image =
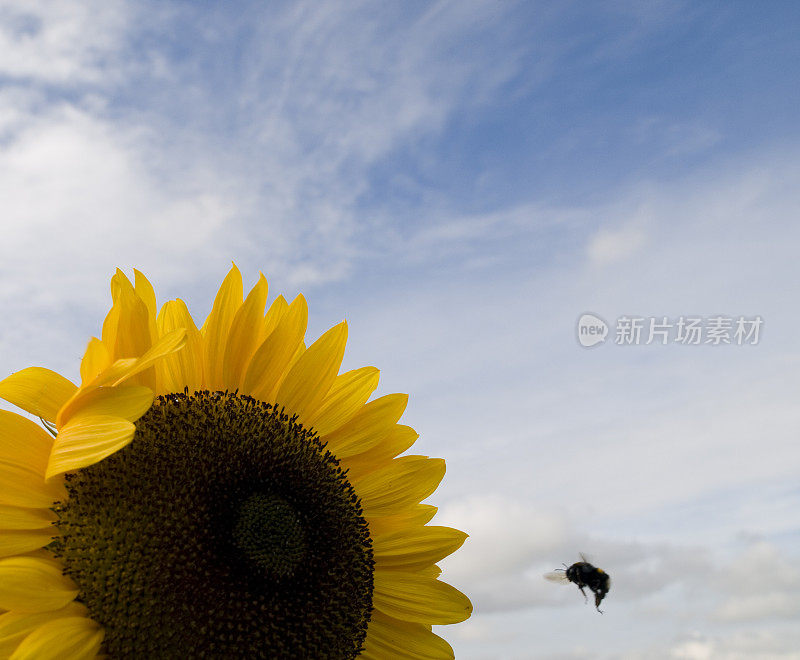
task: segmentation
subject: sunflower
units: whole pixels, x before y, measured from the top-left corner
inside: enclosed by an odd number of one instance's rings
[[[458,549],[467,537],[462,531],[429,524],[437,508],[421,502],[436,489],[445,472],[444,460],[404,454],[418,437],[411,427],[399,424],[408,396],[394,393],[370,400],[378,382],[378,370],[368,366],[339,374],[347,337],[347,323],[336,325],[306,348],[307,304],[301,295],[290,303],[278,296],[265,312],[268,285],[263,275],[245,298],[240,274],[235,265],[225,278],[203,327],[197,328],[182,299],[167,302],[158,310],[152,284],[137,270],[133,283],[118,269],[111,282],[113,306],[103,322],[101,338],[91,338],[80,365],[80,387],[47,368],[29,367],[0,381],[0,397],[43,421],[42,426],[16,413],[0,410],[0,658],[72,659],[97,657],[170,658],[187,657],[429,659],[454,657],[450,645],[432,632],[431,626],[461,622],[472,613],[468,598],[440,579],[436,562]]]

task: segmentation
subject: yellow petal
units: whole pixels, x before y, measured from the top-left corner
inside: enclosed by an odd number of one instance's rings
[[[356,455],[372,448],[384,441],[393,429],[405,410],[408,400],[408,394],[389,394],[368,403],[360,409],[350,421],[334,431],[325,435],[322,440],[328,443],[328,447],[339,459]]]
[[[390,460],[399,455],[411,447],[419,436],[417,432],[409,426],[397,424],[391,430],[387,436],[375,446],[366,451],[350,457],[341,458],[343,466],[349,470],[350,479],[356,480],[377,469],[386,465]]]
[[[83,386],[60,410],[56,422],[60,428],[78,411],[87,397],[91,396],[93,391],[97,388],[105,386],[118,386],[135,375],[151,367],[165,357],[179,350],[186,344],[186,331],[182,327],[162,337],[140,358],[129,358],[117,360],[90,383]]]
[[[86,384],[92,381],[104,370],[111,364],[111,357],[104,343],[99,339],[93,337],[89,342],[80,366],[81,383]]]
[[[127,420],[110,416],[87,416],[78,413],[60,431],[54,440],[51,454],[46,473],[47,478],[96,463],[130,443],[135,433],[135,425]]]
[[[280,378],[274,390],[272,399],[274,400],[285,378],[291,371],[305,352],[306,350],[306,345],[304,341],[301,341],[298,345],[293,356],[290,360],[286,369]]]
[[[457,623],[468,618],[472,611],[472,606],[468,598],[455,588],[447,584],[420,574],[407,571],[393,571],[377,569],[374,574],[373,607],[383,613],[400,620],[430,625],[439,625]]]
[[[145,304],[148,311],[148,322],[151,341],[155,341],[157,334],[156,322],[157,304],[155,292],[149,280],[138,270],[134,268],[135,283],[134,287],[136,293]]]
[[[378,385],[379,377],[379,370],[374,367],[364,367],[337,375],[329,391],[318,410],[308,420],[308,425],[314,428],[320,436],[324,435],[335,430],[353,417],[361,408]]]
[[[14,413],[0,410],[0,482],[3,486],[0,490],[0,502],[7,505],[23,507],[50,507],[53,502],[66,499],[66,493],[61,479],[45,482],[44,475],[53,440],[44,430],[33,422]]]
[[[10,411],[0,410],[0,459],[23,463],[29,465],[34,469],[38,468],[42,457],[48,453],[54,439],[44,431],[39,425],[28,419]]]
[[[80,399],[80,405],[71,405],[68,414],[62,415],[60,419],[62,424],[67,424],[76,413],[85,416],[104,416],[119,417],[132,422],[137,420],[151,407],[154,397],[152,390],[146,387],[138,385],[122,385],[117,387],[101,387],[93,389]]]
[[[359,657],[368,660],[385,660],[389,658],[400,660],[449,660],[454,658],[453,650],[447,642],[433,633],[427,625],[403,621],[389,617],[379,611],[373,611],[368,627],[367,637],[364,650]]]
[[[135,282],[135,292],[146,305],[151,322],[151,330],[155,329],[154,325],[156,316],[157,305],[155,292],[151,284],[144,274],[134,268]],[[153,338],[156,335],[152,333]]]
[[[123,365],[116,374],[103,374],[101,379],[95,384],[99,386],[110,383],[116,386],[147,369],[168,355],[179,350],[186,344],[186,331],[182,327],[160,338],[146,353],[129,365]],[[113,371],[113,367],[109,371]]]
[[[157,322],[159,335],[163,336],[179,328],[186,328],[186,343],[183,348],[164,358],[157,368],[160,378],[159,385],[159,393],[182,392],[186,386],[192,392],[204,389],[204,347],[202,337],[183,300],[178,299],[164,303],[158,317]]]
[[[445,463],[443,459],[434,459],[422,456],[409,456],[396,459],[387,465],[367,475],[357,482],[352,482],[356,492],[361,499],[365,517],[398,514],[403,509],[412,507],[435,491],[445,472]]]
[[[142,356],[150,348],[153,339],[150,333],[150,315],[147,305],[139,296],[124,273],[118,269],[116,274],[112,278],[112,297],[114,301],[114,307],[118,307],[119,311],[115,339],[113,346],[107,346],[114,359]]]
[[[23,639],[40,626],[44,624],[59,618],[86,615],[86,608],[74,600],[64,607],[56,610],[37,613],[28,613],[10,612],[0,615],[0,658],[8,658],[16,649]]]
[[[378,535],[373,533],[373,553],[377,565],[387,568],[421,568],[435,563],[454,552],[463,544],[468,535],[463,532],[453,528],[437,526],[431,526],[410,530],[406,530]]]
[[[257,347],[263,327],[263,317],[268,291],[268,284],[266,278],[261,273],[259,280],[236,313],[231,324],[224,353],[223,376],[223,388],[234,390],[239,388],[250,359]]]
[[[371,535],[374,536],[395,533],[400,533],[411,532],[428,523],[434,516],[439,509],[434,506],[426,504],[418,504],[410,508],[404,509],[400,512],[394,515],[388,516],[370,516],[368,519]]]
[[[442,572],[441,568],[436,565],[430,565],[422,568],[414,569],[414,572],[418,575],[426,577],[430,579],[435,579],[439,578]]]
[[[288,310],[288,304],[283,296],[279,295],[273,302],[263,319],[258,340],[255,345],[259,346],[268,337]]]
[[[118,302],[123,295],[129,292],[135,291],[134,288],[126,274],[120,268],[116,268],[115,274],[111,277],[110,285],[112,300],[114,303]]]
[[[243,296],[243,288],[241,274],[238,268],[234,264],[223,282],[216,296],[211,312],[204,325],[204,337],[206,349],[207,385],[210,390],[220,389],[222,385],[222,365],[227,343],[229,331],[236,312],[242,304]]]
[[[78,590],[70,578],[62,574],[63,567],[60,562],[50,559],[35,557],[18,556],[0,559],[0,607],[11,611],[32,613],[58,609],[65,606],[77,596]]]
[[[9,529],[31,530],[47,528],[51,527],[57,519],[56,514],[49,509],[21,507],[0,504],[0,529],[11,530]]]
[[[101,340],[105,347],[109,357],[109,362],[114,362],[114,347],[116,343],[116,337],[120,314],[120,305],[112,305],[103,322],[101,336]]]
[[[66,499],[66,492],[63,487],[63,482],[45,482],[41,472],[32,470],[22,465],[10,463],[0,458],[0,483],[3,483],[3,488],[0,494],[0,502],[11,505],[26,507],[43,507],[52,505],[56,501],[62,501]]]
[[[308,313],[306,301],[302,295],[298,295],[288,308],[287,312],[280,320],[275,329],[264,341],[255,352],[248,366],[244,382],[243,392],[263,401],[271,403],[270,395],[282,377],[286,368],[294,355],[306,331]]]
[[[7,530],[0,528],[0,557],[6,557],[20,554],[32,551],[47,546],[58,534],[58,529],[52,526],[47,529],[23,530]]]
[[[88,660],[95,657],[100,648],[105,633],[98,623],[87,617],[63,617],[41,625],[23,640],[9,660]]]
[[[307,418],[321,403],[333,383],[343,359],[347,337],[347,324],[343,321],[326,332],[306,350],[291,369],[278,390],[276,401],[291,413],[297,413],[300,417],[300,422],[305,424]]]
[[[77,390],[77,386],[67,379],[53,371],[40,367],[30,367],[14,373],[0,382],[0,397],[25,411],[51,422],[55,421],[58,411]]]
[[[74,398],[59,412],[59,416],[65,415],[65,408],[71,407],[75,402],[76,398],[81,398],[94,388],[107,385],[112,385],[125,379],[136,368],[139,363],[139,358],[123,358],[114,361],[109,367],[99,374],[97,378],[86,385],[83,385]]]

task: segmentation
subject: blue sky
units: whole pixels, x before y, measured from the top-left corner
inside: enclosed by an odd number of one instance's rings
[[[442,507],[437,521],[467,530],[471,539],[445,566],[445,577],[471,595],[476,611],[470,622],[441,630],[462,658],[791,658],[800,644],[795,621],[800,610],[797,371],[796,310],[800,145],[797,117],[800,6],[789,2],[534,2],[272,3],[21,2],[0,0],[0,297],[6,322],[0,328],[0,372],[40,363],[74,377],[87,337],[97,333],[108,303],[108,280],[116,266],[145,270],[162,300],[183,296],[198,319],[208,312],[216,287],[234,259],[252,283],[262,269],[275,293],[309,298],[311,337],[346,317],[351,331],[345,367],[374,364],[382,370],[380,392],[410,392],[405,422],[421,431],[418,452],[447,458],[449,474],[432,501]],[[574,323],[587,310],[612,322],[620,316],[763,316],[763,336],[757,346],[578,346]],[[546,583],[540,576],[583,551],[609,570],[615,580],[602,618],[584,605],[577,591]]]

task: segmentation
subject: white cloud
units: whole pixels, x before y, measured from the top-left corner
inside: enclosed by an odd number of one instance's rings
[[[40,82],[64,84],[108,82],[111,60],[120,47],[120,39],[124,38],[126,25],[129,15],[125,2],[114,0],[94,0],[89,2],[70,0],[54,3],[38,0],[1,0],[0,5],[0,74],[15,79],[32,79]]]
[[[800,656],[797,647],[800,637],[796,630],[768,628],[767,629],[743,631],[734,629],[724,635],[706,634],[695,631],[684,636],[684,638],[677,641],[668,649],[666,657],[683,660],[797,660]],[[647,658],[646,654],[638,657]]]
[[[233,132],[205,131],[220,91],[203,71],[194,71],[159,50],[158,31],[198,24],[197,37],[213,44],[240,27],[235,17],[227,24],[211,24],[202,12],[171,6],[153,20],[128,3],[6,3],[0,4],[0,73],[11,79],[0,95],[0,193],[3,199],[0,298],[20,329],[43,315],[90,309],[92,315],[101,318],[108,278],[116,266],[137,266],[148,272],[162,290],[187,282],[211,287],[233,257],[245,268],[264,269],[273,281],[290,287],[319,285],[348,277],[356,260],[373,249],[380,222],[365,222],[356,207],[367,186],[369,166],[398,147],[439,130],[448,114],[465,101],[478,102],[513,73],[515,62],[482,64],[480,52],[464,58],[448,56],[447,46],[498,17],[487,3],[465,8],[459,3],[440,3],[425,13],[395,23],[389,18],[373,20],[370,6],[353,6],[343,13],[318,3],[300,3],[246,22],[257,32],[247,44],[236,92],[239,122]],[[23,361],[32,345],[46,337],[5,328],[2,340]],[[135,84],[142,101],[153,100],[143,111],[118,105],[118,91]],[[134,59],[130,50],[145,31],[150,45]],[[185,98],[180,117],[171,116],[173,99]],[[141,61],[160,65],[152,73]]]
[[[772,544],[763,541],[755,543],[723,570],[718,577],[718,588],[729,595],[720,605],[715,615],[719,620],[734,622],[785,619],[795,619],[800,609],[800,567],[798,567],[798,557],[786,557]]]
[[[55,368],[74,367],[89,335],[97,333],[108,302],[107,283],[115,268],[136,266],[149,273],[156,282],[196,282],[200,273],[189,274],[198,262],[221,272],[232,242],[222,229],[241,209],[241,203],[219,187],[216,178],[195,172],[190,179],[177,182],[154,177],[140,149],[132,143],[130,134],[67,104],[27,119],[0,151],[0,196],[3,200],[2,237],[0,244],[0,296],[8,322],[0,330],[5,372],[20,368],[27,362],[42,363],[51,350],[56,357]],[[83,327],[74,322],[85,314],[95,322]]]
[[[713,657],[714,647],[714,643],[705,639],[689,639],[675,645],[670,652],[670,657],[681,660],[709,660]]]
[[[642,226],[627,226],[616,229],[601,229],[590,241],[587,249],[588,255],[592,262],[598,265],[604,265],[624,259],[634,254],[645,246],[646,234]]]
[[[467,586],[476,604],[484,611],[519,608],[546,601],[548,589],[542,578],[542,573],[553,568],[548,565],[563,551],[568,531],[565,520],[554,511],[542,509],[499,495],[481,495],[450,503],[437,514],[435,524],[451,526],[467,531],[470,535],[463,548],[442,563],[447,581]]]
[[[722,136],[717,129],[696,121],[677,122],[670,118],[661,116],[650,116],[638,120],[630,129],[639,144],[644,145],[658,153],[663,153],[664,157],[670,158],[683,157],[707,150],[721,142]]]
[[[130,136],[74,107],[66,105],[29,122],[0,153],[0,194],[4,201],[3,241],[0,250],[4,272],[15,275],[3,281],[5,295],[13,294],[9,287],[24,288],[27,301],[53,303],[68,290],[71,304],[87,302],[77,283],[102,275],[105,280],[112,265],[129,263],[141,256],[148,261],[167,261],[175,256],[184,263],[212,255],[216,257],[219,237],[215,234],[235,211],[231,201],[214,189],[212,180],[182,181],[182,190],[175,190],[173,181],[157,180],[148,169],[140,151],[130,144]],[[158,269],[169,271],[168,265]]]

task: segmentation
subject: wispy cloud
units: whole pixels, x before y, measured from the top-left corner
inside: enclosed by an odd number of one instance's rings
[[[117,0],[84,2],[69,0],[54,5],[40,0],[3,0],[0,4],[0,75],[16,81],[32,81],[51,85],[73,87],[77,84],[91,85],[97,83],[108,84],[109,76],[113,76],[115,54],[120,50],[120,40],[125,38],[127,29],[126,23],[130,13],[125,3]]]
[[[40,3],[5,2],[2,7],[0,72],[8,81],[0,93],[0,193],[3,197],[2,298],[21,326],[35,315],[64,306],[99,311],[105,286],[87,290],[84,281],[104,282],[115,266],[136,263],[158,279],[179,285],[190,269],[194,283],[215,281],[231,258],[269,270],[272,279],[287,286],[318,285],[347,277],[359,255],[380,243],[381,223],[364,216],[360,201],[369,189],[370,167],[393,152],[437,132],[455,108],[484,99],[514,71],[515,62],[481,64],[482,53],[464,48],[465,38],[501,17],[487,2],[468,10],[458,3],[440,3],[418,13],[375,16],[367,3],[341,11],[316,3],[296,3],[274,10],[253,5],[247,18],[208,15],[189,6],[154,9],[157,20],[129,3],[67,4],[53,10]],[[220,79],[170,55],[185,44],[170,33],[177,25],[194,26],[197,49],[240,49],[240,63],[227,88],[241,121],[226,125],[216,113]]]

